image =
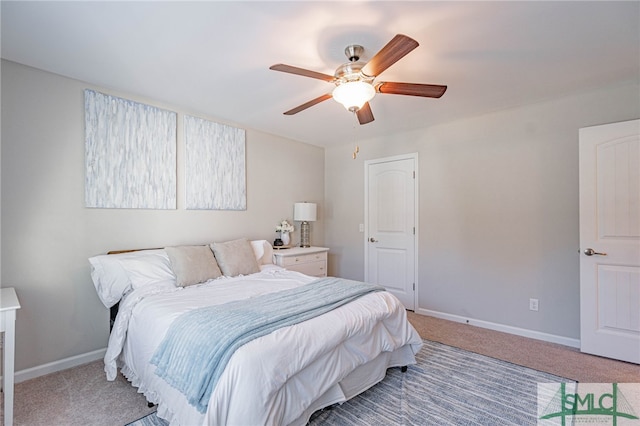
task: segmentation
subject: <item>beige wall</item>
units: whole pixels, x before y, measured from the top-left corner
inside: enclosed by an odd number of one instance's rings
[[[184,211],[183,170],[178,166],[178,210],[84,209],[84,120],[83,89],[90,88],[183,113],[199,114],[128,94],[114,92],[2,60],[2,193],[2,270],[1,283],[3,287],[15,287],[22,306],[17,315],[16,370],[27,369],[105,348],[108,337],[108,311],[97,298],[90,276],[88,257],[114,249],[153,247],[189,243],[204,243],[242,237],[273,240],[275,225],[285,218],[292,219],[293,203],[297,201],[317,202],[322,208],[324,193],[324,149],[246,129],[247,211]],[[312,242],[323,245],[324,226],[320,209],[319,221],[313,223]],[[178,131],[178,164],[181,158],[182,140]]]
[[[361,142],[358,160],[351,159],[352,145],[323,149],[247,129],[247,211],[184,211],[181,168],[178,172],[178,207],[177,211],[94,209],[83,208],[84,186],[83,90],[88,87],[183,113],[200,114],[125,93],[118,93],[2,60],[1,206],[2,286],[16,288],[22,304],[17,323],[17,371],[104,349],[108,335],[108,312],[99,302],[89,276],[87,257],[114,249],[216,241],[242,236],[273,240],[275,223],[292,216],[292,203],[303,200],[319,203],[319,220],[312,225],[314,244],[331,247],[329,273],[358,280],[364,277],[364,235],[357,228],[364,220],[364,160],[415,152],[419,154],[419,312],[432,312],[490,322],[575,339],[579,338],[578,249],[578,128],[640,117],[639,88],[637,82],[382,138]],[[527,310],[529,297],[540,299],[540,311],[536,314]]]
[[[420,130],[372,140],[359,141],[360,153],[357,161],[351,158],[352,145],[327,149],[325,162],[326,214],[326,245],[331,248],[330,273],[353,279],[364,279],[364,234],[358,231],[358,225],[364,222],[364,160],[416,152],[419,156],[419,241],[418,312],[428,312],[481,321],[579,340],[578,128],[626,120],[640,117],[639,86],[636,82],[547,102],[521,107]],[[540,310],[536,313],[528,310],[529,298],[539,298]]]

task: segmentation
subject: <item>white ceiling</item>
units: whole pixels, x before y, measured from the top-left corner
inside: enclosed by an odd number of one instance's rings
[[[112,90],[134,94],[234,124],[322,146],[328,146],[434,124],[619,83],[640,80],[640,2],[577,2],[569,1],[547,2],[418,1],[404,2],[333,1],[181,2],[51,2],[1,1],[1,50],[2,58],[88,82]],[[377,80],[449,85],[442,99],[379,94],[370,102],[376,121],[362,126],[340,105],[330,99],[291,117],[281,113],[331,90],[332,84],[318,80],[269,70],[270,64],[283,63],[329,74],[347,59],[342,51],[349,43],[365,46],[365,62],[399,32],[417,40],[421,45],[382,74]]]

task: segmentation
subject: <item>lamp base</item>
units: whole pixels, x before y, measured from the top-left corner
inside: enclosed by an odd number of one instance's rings
[[[310,247],[310,226],[309,222],[305,221],[304,220],[301,224],[301,236],[300,247]]]

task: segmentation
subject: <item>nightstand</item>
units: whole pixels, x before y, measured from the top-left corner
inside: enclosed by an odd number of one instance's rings
[[[327,277],[327,259],[329,248],[319,247],[294,247],[294,248],[274,250],[274,263],[284,268],[300,272],[310,276],[323,277]]]
[[[4,354],[2,388],[4,395],[4,426],[11,426],[13,423],[13,408],[14,386],[14,370],[15,348],[15,330],[16,310],[21,307],[15,292],[14,288],[2,288],[0,291],[0,332],[4,332]]]

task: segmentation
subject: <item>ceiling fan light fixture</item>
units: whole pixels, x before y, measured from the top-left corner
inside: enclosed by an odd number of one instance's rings
[[[338,85],[333,91],[332,95],[335,100],[340,103],[349,111],[355,112],[359,110],[362,106],[373,98],[376,92],[374,87],[371,84],[364,81],[349,81]]]
[[[359,45],[348,45],[344,52],[349,62],[341,64],[332,75],[283,64],[275,64],[269,68],[273,70],[321,80],[335,85],[332,92],[324,94],[284,113],[286,115],[293,115],[328,99],[333,98],[356,116],[358,122],[362,125],[372,122],[374,118],[369,101],[378,93],[424,97],[429,98],[440,98],[447,89],[447,85],[440,85],[398,82],[379,82],[374,85],[374,80],[383,72],[420,45],[417,41],[403,34],[398,34],[366,62],[359,62],[365,49]]]

